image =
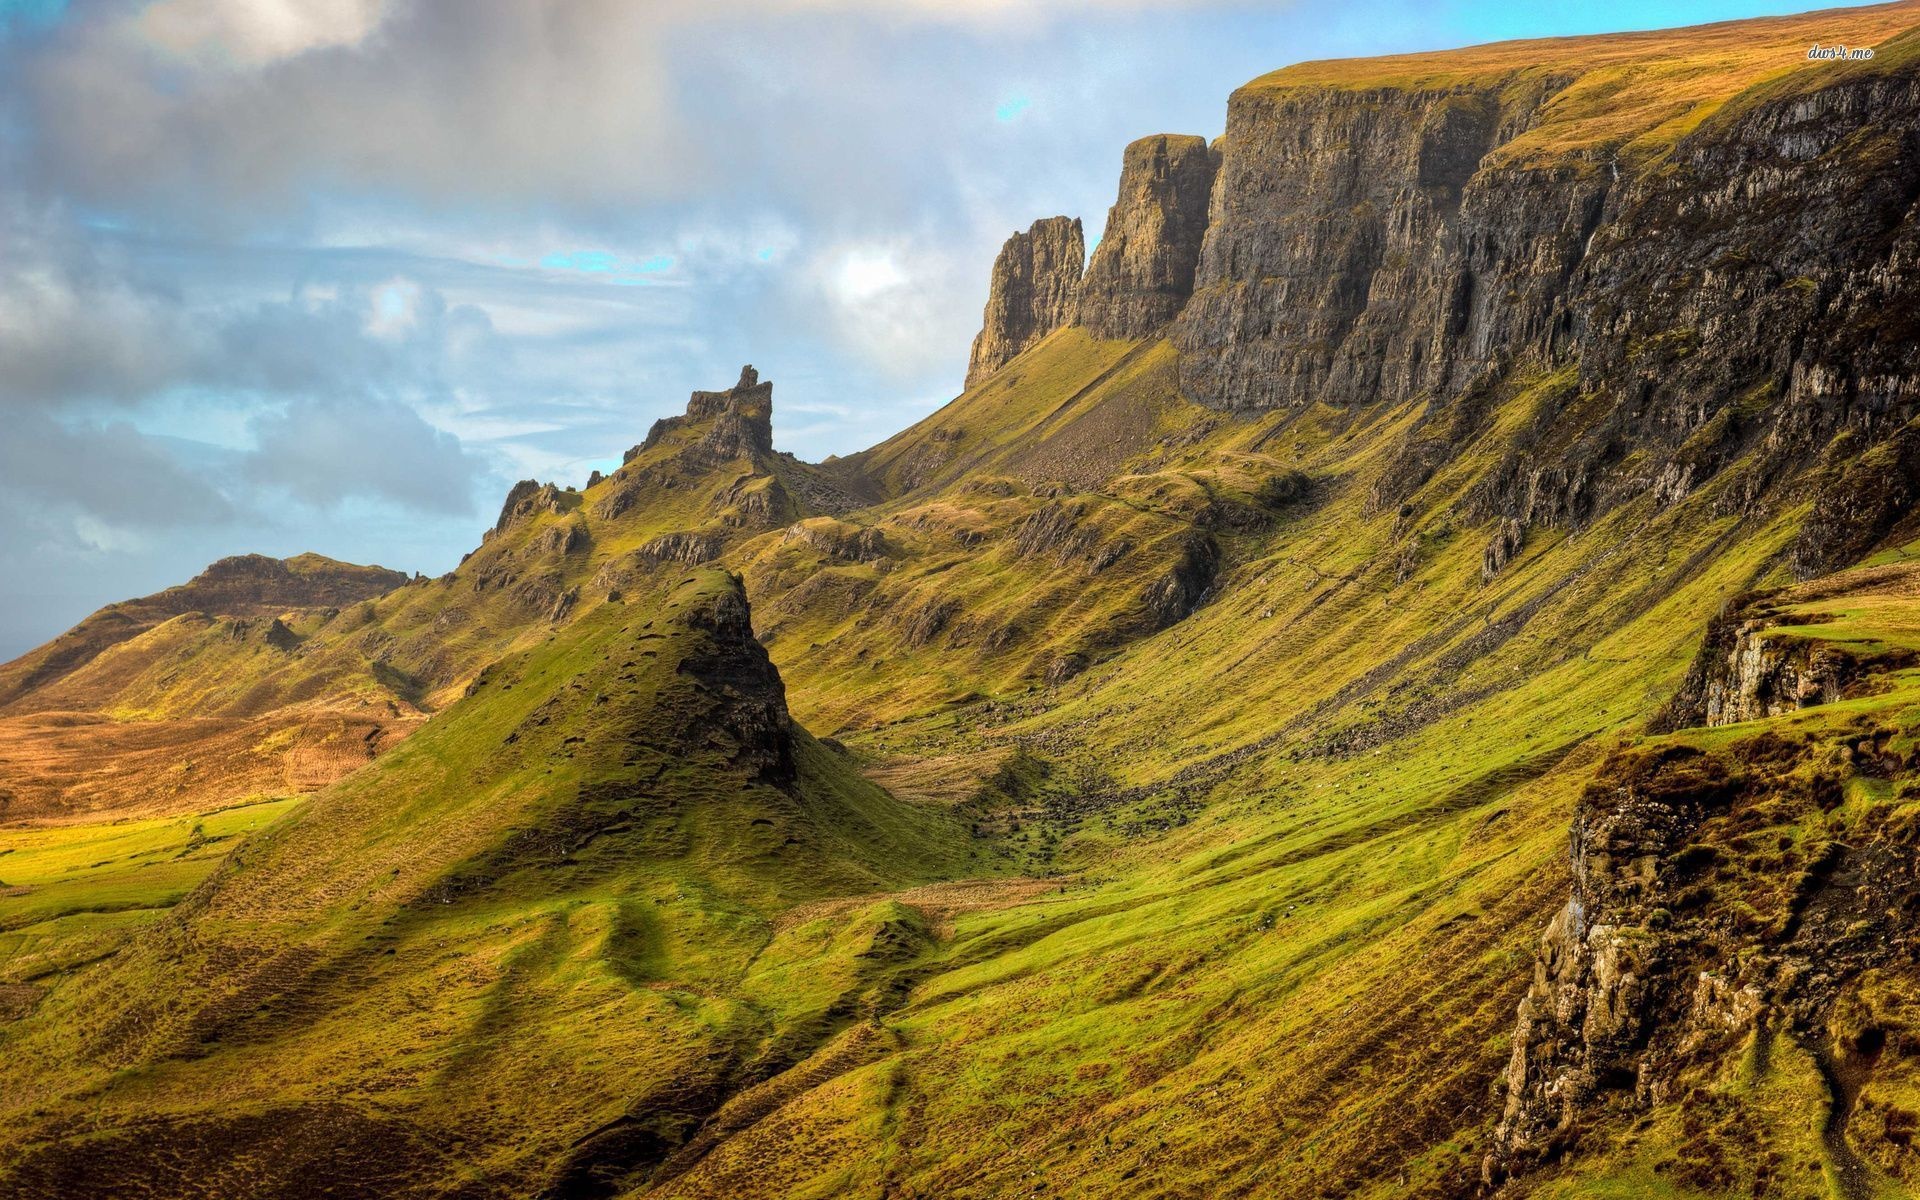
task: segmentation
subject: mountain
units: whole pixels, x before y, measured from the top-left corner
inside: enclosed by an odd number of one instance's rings
[[[772,387],[752,370],[654,426],[617,471],[578,490],[526,480],[455,572],[269,617],[288,632],[170,634],[162,612],[116,647],[14,692],[7,721],[75,705],[97,726],[194,738],[202,695],[239,721],[376,710],[411,730],[344,778],[198,814],[178,807],[0,827],[0,1042],[10,1063],[0,1170],[11,1194],[518,1196],[1896,1196],[1920,1184],[1920,930],[1913,792],[1920,771],[1919,346],[1920,3],[1704,27],[1287,67],[1234,93],[1222,139],[1159,135],[1128,146],[1106,232],[1083,270],[1073,218],[1044,218],[1001,253],[962,396],[869,451],[813,466],[773,449]],[[1874,48],[1872,59],[1809,60],[1812,42]]]

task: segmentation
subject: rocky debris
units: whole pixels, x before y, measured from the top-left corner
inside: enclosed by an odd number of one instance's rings
[[[1106,230],[1081,280],[1075,322],[1100,338],[1129,339],[1156,335],[1172,321],[1190,297],[1207,223],[1212,188],[1220,156],[1201,137],[1161,134],[1136,140],[1125,149],[1117,199],[1108,216]]]
[[[510,489],[491,533],[497,535],[542,513],[558,514],[566,510],[567,500],[559,488],[551,483],[543,484],[533,478],[518,482]]]
[[[1850,773],[1883,777],[1916,764],[1890,750],[1891,731],[1841,730],[1827,747],[1765,733],[1712,754],[1682,744],[1627,748],[1604,761],[1576,809],[1571,849],[1573,892],[1540,941],[1532,985],[1517,1014],[1503,1112],[1482,1167],[1488,1186],[1567,1153],[1610,1110],[1637,1111],[1679,1098],[1689,1067],[1733,1052],[1748,1038],[1794,1037],[1818,1057],[1858,1040],[1838,1029],[1838,1003],[1865,971],[1897,961],[1911,963],[1916,952],[1911,911],[1920,862],[1911,822],[1884,808],[1843,830],[1823,818],[1842,802]],[[1759,833],[1780,824],[1823,824],[1836,833],[1804,843]],[[1726,1188],[1710,1162],[1679,1165],[1703,1177],[1687,1181],[1709,1192]],[[1832,1109],[1843,1123],[1846,1098],[1836,1086]]]
[[[816,466],[804,463],[786,452],[777,452],[776,457],[787,470],[783,475],[786,489],[809,509],[838,516],[869,506],[873,498],[863,498]],[[830,464],[835,460],[830,456],[821,466]]]
[[[964,386],[971,390],[1035,342],[1073,320],[1085,258],[1084,239],[1080,219],[1059,216],[1037,220],[1027,232],[1011,235],[994,262],[982,329],[973,343]]]
[[[785,787],[796,781],[792,724],[780,675],[754,634],[750,610],[741,578],[729,575],[730,586],[688,611],[688,625],[710,635],[702,647],[679,662],[677,672],[697,680],[709,702],[705,711],[688,714],[678,733],[691,744],[709,743],[717,732],[731,744],[733,764],[751,770],[757,779]]]

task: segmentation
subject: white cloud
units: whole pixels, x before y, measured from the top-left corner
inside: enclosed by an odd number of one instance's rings
[[[160,0],[135,14],[132,25],[140,37],[173,55],[205,67],[258,67],[321,47],[358,44],[378,27],[386,7],[384,0]]]

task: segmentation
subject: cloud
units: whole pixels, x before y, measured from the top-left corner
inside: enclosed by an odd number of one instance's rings
[[[145,435],[126,422],[65,425],[39,413],[17,413],[9,418],[8,436],[0,441],[0,490],[10,494],[14,503],[44,510],[63,510],[87,519],[93,529],[151,530],[181,524],[207,524],[225,521],[233,515],[233,503],[206,479],[169,452],[162,440]]]
[[[341,188],[452,201],[478,197],[512,211],[533,212],[557,195],[592,204],[628,204],[681,193],[702,176],[703,148],[680,139],[660,36],[662,6],[618,0],[421,0],[384,7],[340,2],[321,5],[168,0],[152,7],[99,3],[81,6],[13,63],[0,63],[28,137],[24,150],[34,177],[87,204],[161,206],[170,220],[239,223],[306,219],[315,193]]]
[[[184,371],[199,352],[200,338],[165,290],[129,273],[71,226],[48,215],[0,204],[0,336],[0,403],[8,406],[76,399],[124,400],[147,394]]]
[[[391,400],[361,399],[328,402],[305,397],[288,403],[284,409],[259,415],[251,422],[257,449],[245,459],[245,476],[257,487],[282,491],[300,502],[329,509],[353,497],[384,499],[414,510],[460,515],[474,511],[474,485],[481,464],[462,448],[459,439],[428,424],[412,409]]]
[[[383,0],[161,0],[138,12],[133,21],[142,38],[180,57],[211,68],[257,67],[320,47],[358,44],[378,26],[386,6]]]
[[[1278,63],[1238,21],[1223,35],[1196,16],[1239,0],[43,0],[27,10],[0,3],[0,375],[0,410],[17,421],[0,481],[0,619],[46,577],[77,581],[61,604],[133,594],[185,577],[217,552],[315,550],[439,571],[470,546],[503,476],[584,479],[701,387],[723,386],[750,360],[775,381],[779,445],[814,459],[878,441],[956,390],[999,241],[1040,214],[1105,212],[1124,142],[1152,129],[1212,132],[1230,87]],[[1286,57],[1314,48],[1289,37]]]

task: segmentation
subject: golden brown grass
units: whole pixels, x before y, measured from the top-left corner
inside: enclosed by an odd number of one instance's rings
[[[1321,60],[1293,65],[1254,79],[1243,91],[1278,96],[1301,89],[1444,91],[1534,86],[1547,82],[1560,87],[1536,126],[1501,149],[1502,159],[1546,162],[1574,154],[1601,155],[1618,149],[1630,158],[1658,152],[1745,89],[1791,73],[1833,71],[1837,64],[1806,60],[1812,44],[1872,47],[1920,24],[1920,1],[1895,3],[1726,22],[1692,27],[1580,37],[1517,40],[1450,50],[1359,59]]]

